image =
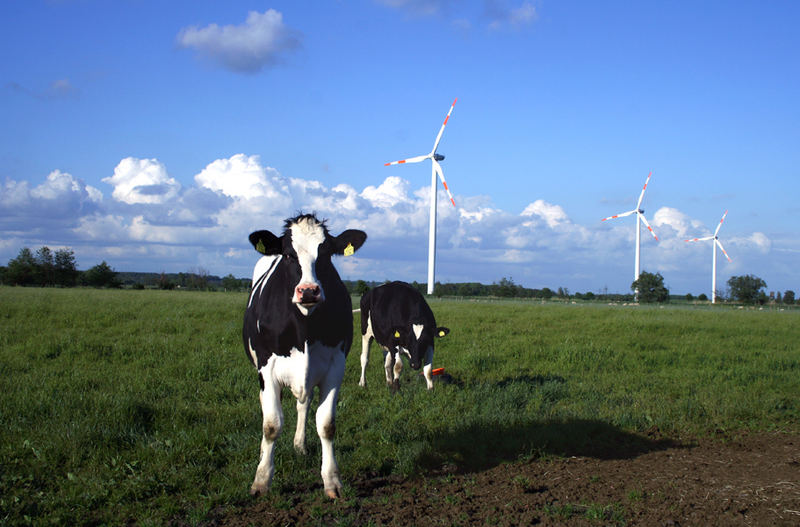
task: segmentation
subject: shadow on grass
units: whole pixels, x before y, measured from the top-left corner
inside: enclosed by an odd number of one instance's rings
[[[502,463],[553,456],[562,457],[574,456],[601,459],[631,459],[646,453],[671,448],[682,448],[686,446],[672,439],[629,432],[611,424],[597,419],[560,419],[538,420],[523,411],[526,398],[536,396],[546,404],[553,404],[568,396],[567,380],[559,376],[534,376],[524,375],[494,382],[487,388],[486,384],[471,386],[458,385],[460,389],[484,391],[490,396],[504,398],[495,413],[477,417],[463,416],[462,422],[428,440],[412,445],[410,457],[404,464],[417,468],[416,473],[426,473],[444,470],[464,473],[486,470]]]
[[[417,453],[416,465],[423,471],[437,471],[449,465],[460,473],[486,470],[502,463],[553,456],[562,457],[589,457],[599,459],[631,459],[646,453],[671,448],[681,448],[685,445],[670,439],[655,439],[624,431],[603,421],[574,419],[570,420],[520,423],[507,426],[493,426],[477,424],[457,428],[451,432],[440,435],[430,441],[428,447]]]

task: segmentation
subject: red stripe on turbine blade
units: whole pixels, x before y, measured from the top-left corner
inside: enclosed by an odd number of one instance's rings
[[[393,163],[389,162],[387,163],[385,163],[384,166],[389,166]]]
[[[453,198],[450,199],[450,200],[454,207],[456,207],[456,205]]]
[[[443,180],[443,185],[445,189],[449,191],[446,181]]]
[[[396,163],[400,164],[406,163],[406,160],[401,160]]]
[[[445,126],[446,125],[449,119],[449,116],[450,115],[446,116],[445,121],[444,119],[443,126]]]

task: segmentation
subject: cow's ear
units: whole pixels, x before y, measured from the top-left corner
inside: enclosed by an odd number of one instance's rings
[[[280,254],[282,250],[282,244],[281,239],[277,237],[269,231],[265,230],[255,231],[249,235],[249,240],[256,250],[257,251],[265,255],[273,255]]]
[[[446,336],[450,332],[449,328],[445,327],[438,327],[436,330],[436,336],[440,338]]]
[[[338,236],[334,238],[334,253],[347,256],[351,255],[363,245],[367,237],[366,233],[360,230],[349,229],[343,232]]]

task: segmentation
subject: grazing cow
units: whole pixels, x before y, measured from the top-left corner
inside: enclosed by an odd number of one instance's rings
[[[395,388],[399,388],[399,378],[403,365],[398,353],[407,355],[411,368],[418,369],[424,364],[423,373],[429,390],[433,388],[431,373],[434,348],[434,338],[442,337],[449,333],[449,329],[445,327],[437,327],[433,313],[422,295],[414,288],[405,282],[395,281],[372,289],[363,295],[360,302],[362,342],[360,387],[366,386],[365,372],[368,362],[369,347],[374,338],[384,351],[384,364],[387,384]]]
[[[329,235],[326,225],[313,215],[303,214],[285,221],[283,234],[279,237],[268,231],[255,231],[248,237],[256,250],[264,255],[255,266],[252,287],[244,317],[243,341],[246,354],[257,369],[263,418],[263,432],[259,462],[250,492],[254,495],[267,492],[274,474],[274,442],[281,433],[283,416],[280,399],[282,386],[288,386],[297,400],[297,425],[293,445],[299,453],[305,453],[305,427],[307,414],[314,387],[319,387],[320,402],[316,415],[316,425],[322,448],[321,472],[325,493],[332,498],[340,497],[342,488],[333,451],[336,403],[344,372],[346,356],[351,347],[353,327],[351,298],[331,261],[333,254],[350,255],[364,243],[367,234],[358,230],[347,230],[338,236]]]

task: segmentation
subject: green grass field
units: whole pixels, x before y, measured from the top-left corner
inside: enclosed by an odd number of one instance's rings
[[[366,390],[358,388],[360,344],[358,316],[337,415],[336,453],[345,486],[361,474],[423,475],[445,463],[474,471],[522,458],[600,453],[612,448],[636,452],[649,429],[671,438],[770,430],[800,431],[800,313],[714,308],[580,305],[432,300],[438,324],[451,327],[451,334],[438,342],[434,365],[445,367],[457,382],[438,385],[431,394],[406,367],[401,392],[393,396],[384,385],[381,355],[374,346]],[[159,525],[176,518],[187,524],[202,523],[212,509],[245,502],[257,463],[261,420],[256,376],[241,347],[240,332],[246,294],[70,289],[0,288],[0,524],[126,524]],[[291,442],[295,422],[294,399],[284,397],[285,428],[276,451],[276,478],[270,498],[279,506],[282,497],[319,488],[320,445],[310,419],[307,457],[295,456]]]

